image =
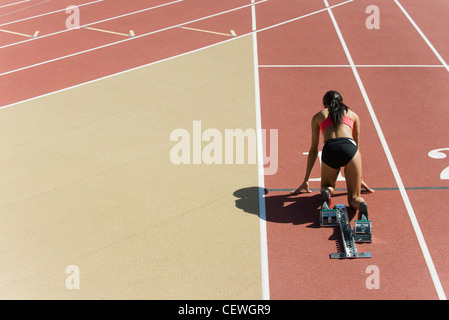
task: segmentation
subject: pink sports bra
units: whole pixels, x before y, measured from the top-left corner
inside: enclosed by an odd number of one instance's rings
[[[333,124],[332,118],[328,117],[320,123],[321,132],[322,132],[328,127]],[[351,118],[350,118],[347,116],[343,116],[342,119],[342,123],[348,125],[352,130],[354,122]]]

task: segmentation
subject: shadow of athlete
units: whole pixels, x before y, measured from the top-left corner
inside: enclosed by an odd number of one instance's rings
[[[235,202],[236,207],[247,213],[260,216],[260,208],[259,206],[260,194],[264,194],[264,200],[266,215],[265,221],[275,223],[298,225],[307,224],[306,228],[320,228],[320,213],[322,202],[320,202],[321,196],[318,194],[302,197],[297,197],[289,193],[270,192],[266,189],[254,186],[240,189],[232,193],[237,199]],[[344,251],[340,231],[338,228],[333,228],[333,231],[327,240],[335,241],[338,252]],[[356,210],[349,208],[348,213],[349,220],[352,220],[356,214]],[[343,197],[347,195],[345,191],[334,194],[334,197]]]
[[[321,205],[325,202],[330,206],[330,197],[334,194],[336,183],[341,167],[344,167],[347,191],[348,204],[354,209],[359,211],[359,217],[368,219],[368,210],[366,202],[361,196],[361,188],[363,187],[368,193],[375,192],[368,187],[362,178],[362,165],[361,154],[359,149],[360,121],[358,115],[347,107],[343,102],[342,96],[337,91],[328,91],[323,98],[324,109],[314,115],[311,122],[312,136],[311,145],[308,157],[305,177],[302,183],[291,195],[299,195],[303,189],[307,192],[311,192],[309,188],[309,181],[310,175],[317,158],[320,133],[320,129],[323,135],[324,143],[322,152],[321,181]]]
[[[296,225],[310,223],[309,227],[319,227],[319,212],[320,200],[319,202],[320,195],[318,194],[308,197],[293,197],[291,193],[283,194],[269,194],[267,189],[263,189],[266,217],[266,221],[278,223],[290,223]],[[249,187],[235,191],[233,195],[238,198],[235,202],[236,207],[248,213],[260,216],[259,197],[259,193],[262,189],[259,187]]]
[[[248,213],[260,216],[259,195],[261,191],[264,196],[264,200],[266,215],[266,221],[277,223],[290,223],[294,225],[308,224],[307,227],[312,228],[320,228],[320,215],[319,215],[321,203],[319,194],[312,195],[309,197],[296,197],[289,193],[283,194],[268,192],[268,190],[257,187],[249,187],[237,190],[233,194],[237,199],[235,202],[236,207]],[[335,197],[345,196],[345,193],[338,193]],[[355,212],[348,211],[351,218],[355,215]]]

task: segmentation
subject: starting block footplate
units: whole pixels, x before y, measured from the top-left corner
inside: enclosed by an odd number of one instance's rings
[[[355,242],[372,242],[372,224],[370,220],[356,220],[354,226],[354,234]]]
[[[338,209],[331,209],[327,210],[323,210],[321,211],[320,222],[321,226],[329,227],[332,226],[338,226],[339,224],[338,220],[337,222]]]
[[[350,256],[343,252],[339,253],[331,253],[330,256],[331,259],[348,259],[367,258],[371,258],[371,253],[369,252],[357,252],[355,256]]]

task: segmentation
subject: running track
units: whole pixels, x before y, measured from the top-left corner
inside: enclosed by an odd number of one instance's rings
[[[0,0],[0,29],[14,32],[0,32],[0,107],[13,107],[17,103],[142,66],[251,34],[257,47],[255,80],[261,128],[279,130],[279,167],[277,173],[260,178],[259,186],[269,190],[261,210],[261,223],[263,286],[263,297],[273,299],[445,299],[449,288],[449,250],[446,239],[445,212],[448,208],[448,181],[440,174],[448,165],[448,141],[443,133],[449,120],[445,96],[449,88],[449,43],[447,39],[449,5],[443,0],[425,2],[417,0],[379,1],[262,0],[258,1],[241,0],[127,1],[112,0],[96,1],[35,1],[13,4],[17,0]],[[309,124],[311,117],[320,107],[320,97],[328,89],[337,89],[362,119],[361,149],[363,157],[364,179],[377,192],[366,196],[374,226],[374,243],[357,246],[362,251],[371,251],[373,258],[368,260],[334,261],[323,257],[338,250],[338,230],[318,227],[318,193],[289,197],[289,191],[297,187],[303,176],[310,137]],[[68,15],[64,10],[69,5],[78,5],[81,11],[81,26],[117,32],[107,33],[84,28],[68,30],[64,26]],[[380,10],[380,30],[368,30],[365,25],[368,5],[377,5]],[[366,284],[369,266],[376,266],[380,273],[380,289],[367,289]],[[339,190],[333,202],[346,203],[343,182],[339,182]],[[225,35],[187,30],[181,26],[230,34]],[[437,160],[429,156],[429,152],[445,148]],[[318,163],[312,177],[319,177]],[[312,188],[319,189],[319,182],[312,182]],[[126,36],[131,30],[135,32],[135,37]]]

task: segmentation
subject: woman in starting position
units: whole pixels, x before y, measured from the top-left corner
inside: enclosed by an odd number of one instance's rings
[[[312,129],[312,140],[307,162],[306,172],[304,180],[297,190],[293,192],[294,196],[298,194],[303,190],[310,193],[309,186],[309,181],[310,175],[318,154],[319,135],[321,130],[324,140],[324,145],[322,150],[321,183],[321,199],[322,203],[326,202],[330,207],[330,199],[335,190],[336,183],[341,167],[344,167],[348,198],[348,202],[351,207],[359,211],[359,217],[362,219],[368,219],[368,211],[367,204],[360,195],[362,186],[368,192],[374,192],[362,181],[362,170],[361,155],[359,150],[360,120],[356,113],[350,110],[343,102],[342,96],[337,91],[328,91],[323,98],[324,109],[313,116],[311,125]]]

